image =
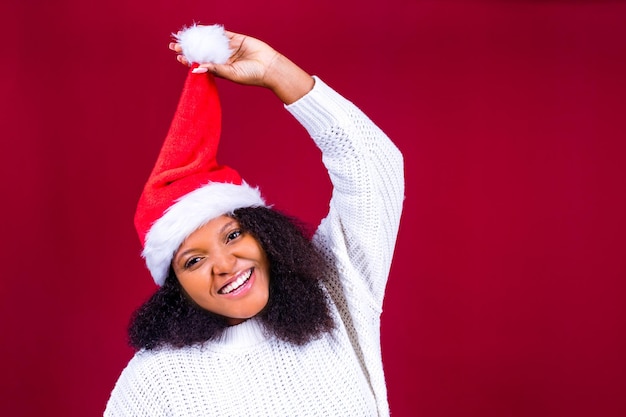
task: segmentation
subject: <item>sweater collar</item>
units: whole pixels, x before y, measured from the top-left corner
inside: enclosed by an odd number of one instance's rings
[[[228,327],[222,334],[220,338],[213,344],[211,344],[210,348],[224,348],[229,350],[236,349],[243,349],[254,346],[267,340],[268,339],[263,326],[257,318],[251,318],[237,325]]]

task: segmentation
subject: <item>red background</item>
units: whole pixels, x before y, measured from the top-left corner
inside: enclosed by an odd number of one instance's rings
[[[139,257],[140,246],[131,223],[135,204],[171,120],[185,73],[167,49],[169,33],[190,22],[215,23],[262,38],[355,102],[393,138],[405,155],[407,180],[405,208],[383,316],[382,339],[392,413],[397,416],[626,416],[626,313],[625,309],[626,247],[626,5],[620,2],[514,1],[488,2],[416,1],[214,2],[206,0],[85,2],[62,0],[3,3],[0,17],[5,40],[0,78],[1,91],[2,275],[0,286],[1,359],[0,414],[4,416],[100,416],[114,382],[132,353],[124,340],[129,314],[155,289]],[[221,161],[237,166],[246,179],[261,186],[269,201],[315,226],[326,210],[330,190],[317,150],[270,92],[220,82],[225,118]]]

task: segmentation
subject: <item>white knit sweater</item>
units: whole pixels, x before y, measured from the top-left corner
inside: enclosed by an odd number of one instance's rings
[[[314,241],[334,267],[324,284],[333,303],[331,308],[337,325],[332,333],[300,347],[267,336],[256,318],[229,328],[220,340],[193,347],[137,352],[122,373],[114,388],[106,408],[104,416],[376,416],[389,415],[381,355],[379,326],[382,303],[401,213],[404,189],[402,156],[387,136],[356,107],[317,78],[313,90],[296,102],[286,107],[307,130],[320,149],[334,187],[328,215],[316,230]]]

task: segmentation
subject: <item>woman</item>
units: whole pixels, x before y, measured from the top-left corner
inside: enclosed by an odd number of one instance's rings
[[[224,59],[188,54],[186,44],[197,44],[186,37],[193,31],[221,31],[219,27],[194,27],[179,33],[170,48],[178,53],[178,60],[187,66],[192,64],[174,120],[154,169],[140,199],[135,220],[149,270],[161,289],[134,315],[130,330],[131,344],[138,349],[116,383],[106,408],[105,416],[383,416],[389,414],[381,357],[379,330],[381,308],[400,218],[404,190],[402,156],[388,138],[355,106],[262,41],[232,32],[222,32],[228,49]],[[215,157],[219,135],[219,106],[212,75],[238,83],[268,88],[284,103],[286,108],[306,129],[321,151],[334,187],[329,212],[309,241],[295,221],[267,207],[258,190],[247,185],[233,169],[216,164]]]

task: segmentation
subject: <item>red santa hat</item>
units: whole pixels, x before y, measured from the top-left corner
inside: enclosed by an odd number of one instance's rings
[[[151,274],[157,285],[162,285],[167,277],[173,256],[179,247],[189,235],[212,219],[224,214],[229,214],[239,208],[266,205],[258,189],[249,186],[233,168],[218,164],[216,158],[221,129],[221,108],[214,78],[210,73],[194,73],[190,69],[172,122],[155,165],[141,195],[135,215],[135,226],[143,246],[142,255]],[[228,41],[221,26],[194,26],[175,34],[183,49],[183,54],[190,63],[202,63],[207,62],[224,63],[230,56]]]

